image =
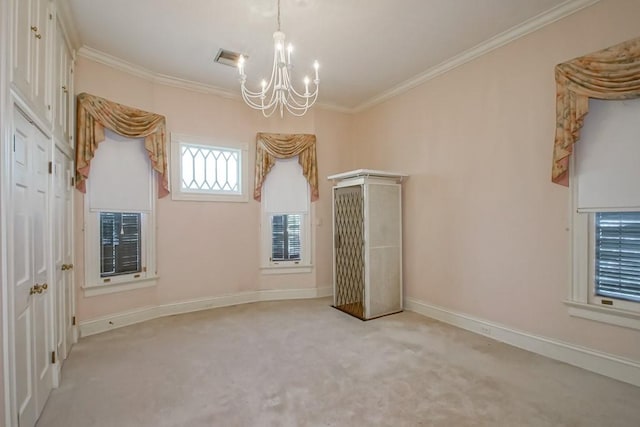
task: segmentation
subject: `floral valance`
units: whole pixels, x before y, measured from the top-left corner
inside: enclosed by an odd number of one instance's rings
[[[640,97],[640,38],[636,38],[594,53],[557,65],[555,71],[557,91],[556,100],[556,131],[553,158],[552,181],[562,185],[568,186],[569,157],[573,151],[573,146],[580,138],[580,131],[589,108],[589,98],[617,100]]]
[[[169,194],[168,174],[166,148],[166,121],[164,116],[129,107],[86,93],[80,93],[77,98],[76,170],[76,188],[82,192],[86,192],[86,180],[89,176],[91,161],[95,155],[99,143],[105,140],[104,127],[116,133],[129,138],[144,138],[144,144],[153,168],[158,175],[158,197],[161,198]]]
[[[316,150],[316,139],[315,135],[309,134],[284,134],[258,133],[256,139],[256,155],[255,174],[254,199],[260,202],[262,187],[268,173],[275,163],[276,159],[284,159],[299,156],[298,161],[302,168],[303,174],[309,183],[311,191],[311,201],[315,201],[319,198],[317,165]]]

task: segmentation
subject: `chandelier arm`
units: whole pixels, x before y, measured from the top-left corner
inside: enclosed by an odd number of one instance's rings
[[[261,96],[262,92],[254,92],[246,88],[247,87],[243,84],[241,87],[242,92],[243,94],[247,94],[248,96],[253,97],[259,98]]]
[[[273,115],[277,110],[277,104],[274,104],[272,107],[264,109],[262,109],[262,113],[265,118],[267,118]]]
[[[276,65],[274,60],[274,63],[272,67],[272,70],[270,79],[268,83],[264,88],[257,92],[252,91],[246,88],[246,84],[244,82],[241,87],[243,91],[244,92],[248,93],[252,97],[257,97],[257,98],[261,97],[264,92],[265,94],[270,91],[274,81],[274,76],[276,72]],[[276,58],[276,54],[274,54],[274,59]]]
[[[302,96],[298,95],[298,99],[290,93],[288,99],[292,102],[288,102],[298,108],[309,108],[314,104],[317,97],[318,92],[317,87],[314,92],[309,94],[309,96]]]
[[[314,80],[315,87],[315,91],[307,96],[308,95],[298,93],[292,83],[290,86],[290,91],[294,93],[297,96],[304,99],[313,97],[318,91],[318,86],[319,80]],[[290,80],[290,78],[288,74],[288,71],[286,71],[286,75],[288,80]]]
[[[287,104],[286,104],[289,111],[307,111],[313,104],[314,103],[296,104],[289,103]]]
[[[269,108],[278,103],[271,101],[265,105],[261,93],[256,96],[251,96],[246,93],[243,90],[242,94],[244,101],[252,108],[256,109],[260,109]],[[259,100],[261,102],[256,102]]]
[[[317,94],[318,90],[317,85],[316,87],[314,91],[315,92],[311,92],[307,95],[298,93],[293,86],[291,86],[290,91],[293,95],[298,97],[299,98],[304,99],[308,99],[313,98],[313,96]]]
[[[309,105],[308,100],[303,103],[302,103],[289,94],[286,104],[289,107],[297,110],[304,109],[308,109]]]

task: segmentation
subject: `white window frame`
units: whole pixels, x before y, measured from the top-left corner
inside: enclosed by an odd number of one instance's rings
[[[262,223],[261,227],[262,231],[262,274],[269,274],[306,273],[311,273],[313,266],[311,260],[311,224],[310,211],[304,212],[266,212],[262,208]],[[302,216],[300,237],[301,241],[301,260],[291,260],[271,261],[272,249],[272,217],[278,215],[284,215],[286,214],[299,214]]]
[[[234,202],[248,202],[248,144],[236,143],[225,141],[218,141],[205,137],[181,134],[171,132],[171,153],[170,158],[171,168],[170,175],[172,200],[187,201]],[[238,151],[240,156],[239,163],[239,192],[223,191],[199,191],[183,190],[181,184],[182,174],[180,149],[183,144],[218,149],[225,151]]]
[[[122,274],[106,277],[100,277],[100,211],[92,211],[85,207],[85,278],[84,293],[87,297],[144,288],[155,285],[157,280],[156,263],[155,206],[151,213],[141,212],[140,234],[141,238],[141,263],[144,270],[138,273]]]
[[[150,189],[149,200],[150,212],[130,211],[115,209],[91,210],[91,195],[90,186],[87,184],[87,191],[84,197],[84,256],[85,283],[83,289],[85,297],[89,297],[155,286],[158,278],[157,272],[156,225],[157,173],[150,167],[149,181]],[[143,271],[136,273],[117,275],[104,278],[100,276],[100,212],[132,212],[141,213],[141,259]]]
[[[312,212],[310,198],[310,188],[305,197],[305,211],[292,211],[288,212],[282,211],[272,212],[268,212],[265,208],[266,203],[261,203],[261,274],[289,274],[310,273],[313,271],[312,252]],[[271,261],[272,249],[272,216],[281,215],[286,214],[298,214],[302,215],[300,236],[301,240],[301,260]]]
[[[570,315],[619,326],[640,330],[640,303],[605,297],[595,296],[594,267],[595,250],[594,246],[595,234],[595,225],[594,212],[578,212],[577,206],[579,182],[575,170],[575,162],[573,154],[570,159],[570,191],[571,195],[570,210],[571,256],[571,268],[570,287],[568,299],[565,303]],[[626,209],[616,209],[616,211],[638,211],[638,208],[630,207]],[[611,305],[602,304],[602,300],[610,301]]]

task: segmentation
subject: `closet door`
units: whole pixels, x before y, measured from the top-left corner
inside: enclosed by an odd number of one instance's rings
[[[14,357],[16,381],[16,403],[20,426],[33,426],[43,407],[52,388],[50,353],[52,349],[51,334],[51,305],[48,281],[49,266],[48,225],[48,161],[50,154],[50,141],[21,114],[16,110],[14,120],[13,166],[11,204],[13,223],[10,245],[14,304]]]
[[[365,308],[364,239],[364,202],[362,185],[334,188],[334,232],[335,236],[334,249],[334,307],[360,318],[364,318]]]
[[[53,248],[53,262],[55,290],[55,307],[56,351],[59,359],[63,360],[67,357],[72,341],[72,304],[71,297],[72,293],[71,286],[72,281],[71,232],[71,184],[70,177],[72,161],[57,147],[55,150],[53,167],[54,183],[52,222],[54,243]]]

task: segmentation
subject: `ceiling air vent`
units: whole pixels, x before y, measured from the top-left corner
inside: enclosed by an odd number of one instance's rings
[[[249,57],[243,54],[223,49],[219,49],[215,57],[215,62],[225,65],[231,66],[233,67],[237,67],[237,63],[240,56],[243,55],[245,59]]]

